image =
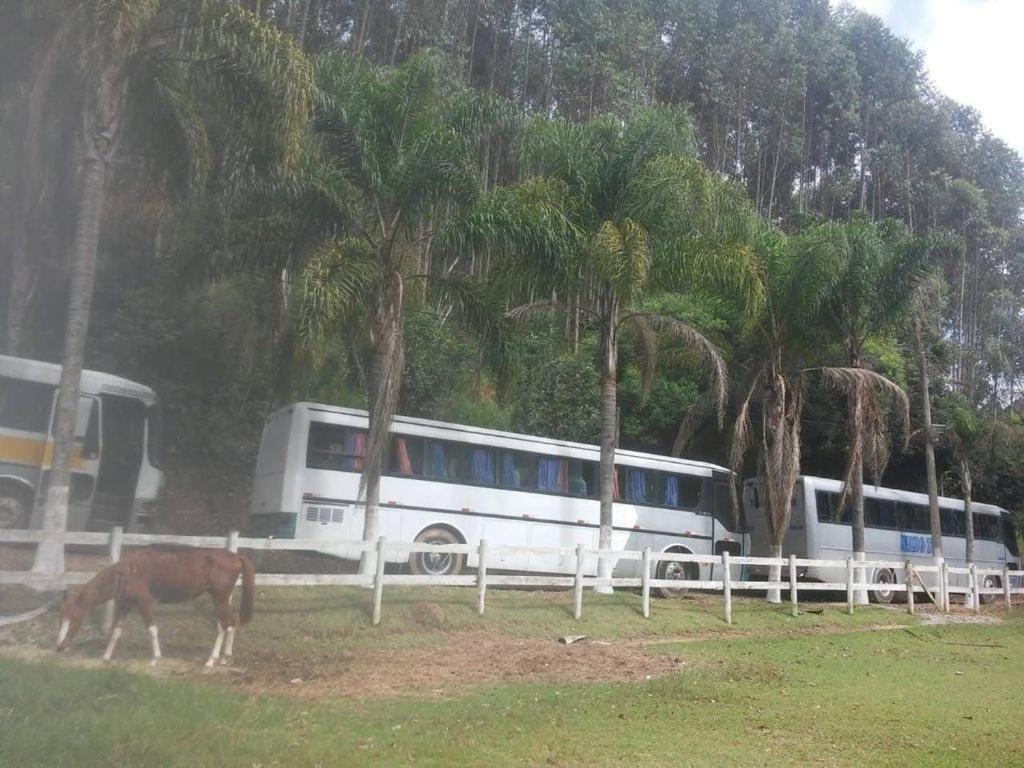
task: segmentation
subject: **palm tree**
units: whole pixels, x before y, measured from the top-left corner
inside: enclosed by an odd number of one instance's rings
[[[849,500],[852,508],[852,546],[855,558],[864,559],[864,513],[863,490],[864,470],[868,470],[878,483],[888,461],[890,444],[884,407],[889,403],[894,406],[903,424],[904,443],[909,436],[909,400],[901,388],[886,378],[870,370],[864,347],[870,339],[894,330],[907,311],[915,287],[927,272],[929,249],[913,246],[899,223],[891,222],[875,223],[858,216],[844,223],[822,225],[822,251],[830,249],[840,257],[841,270],[823,314],[835,340],[843,346],[848,367],[831,381],[847,400],[850,443],[841,507]],[[858,589],[857,602],[867,602],[867,594]]]
[[[392,417],[398,402],[404,356],[404,310],[412,298],[424,296],[432,244],[450,214],[473,202],[481,192],[477,153],[483,137],[503,123],[507,114],[498,101],[448,84],[442,73],[443,60],[434,52],[422,52],[393,70],[381,70],[354,56],[328,55],[317,61],[316,148],[296,176],[296,187],[316,200],[320,219],[315,244],[301,277],[302,291],[297,332],[304,349],[315,351],[332,332],[363,340],[369,361],[365,378],[370,422],[360,489],[365,495],[364,540],[377,538],[380,480]],[[443,291],[445,305],[472,319],[492,339],[499,333],[488,293],[453,270],[430,274],[430,285]],[[372,556],[362,557],[362,571],[372,568]]]
[[[800,439],[804,381],[810,371],[801,367],[807,363],[817,340],[813,332],[821,307],[833,288],[839,273],[837,260],[831,249],[821,249],[815,231],[789,238],[751,218],[745,237],[748,254],[745,279],[754,287],[739,293],[753,296],[755,301],[744,306],[745,321],[742,330],[751,363],[735,420],[730,451],[730,465],[737,477],[741,477],[746,454],[750,446],[750,412],[754,400],[761,403],[762,420],[757,463],[773,557],[781,558],[784,535],[789,526],[794,488],[800,473]],[[717,286],[726,297],[738,293],[732,285]],[[738,512],[739,502],[735,482],[732,486],[734,512]],[[768,591],[768,602],[780,602],[779,590]],[[778,582],[780,575],[778,567],[773,567],[768,580]]]
[[[538,311],[565,311],[573,324],[584,323],[600,333],[600,549],[612,548],[614,455],[617,442],[617,386],[620,343],[627,333],[638,345],[647,392],[653,377],[659,339],[671,338],[695,351],[709,368],[711,398],[721,414],[727,369],[716,347],[691,325],[677,318],[644,311],[642,299],[654,291],[691,286],[709,274],[725,274],[731,269],[730,253],[714,248],[719,230],[723,229],[739,196],[735,190],[714,180],[693,157],[692,125],[685,111],[668,108],[641,108],[624,117],[603,115],[581,124],[555,119],[537,119],[523,132],[519,154],[526,180],[511,188],[497,190],[453,227],[450,246],[459,249],[490,247],[503,253],[493,277],[507,295],[526,300],[510,313],[518,319]],[[613,563],[603,558],[599,575],[607,579]]]
[[[287,162],[294,159],[306,123],[312,83],[309,65],[290,39],[242,8],[213,0],[84,0],[70,5],[63,23],[67,26],[65,55],[76,60],[82,73],[81,134],[82,143],[81,198],[70,261],[70,287],[66,334],[55,427],[55,448],[45,505],[44,528],[57,532],[66,528],[73,436],[104,204],[112,167],[132,140],[139,139],[141,152],[166,159],[166,153],[189,157],[193,181],[199,183],[210,162],[209,118],[220,119],[238,131],[233,150],[269,152]],[[39,573],[63,572],[63,545],[55,538],[38,547],[34,568]]]

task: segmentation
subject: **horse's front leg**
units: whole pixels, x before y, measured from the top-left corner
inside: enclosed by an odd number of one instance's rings
[[[161,658],[161,653],[158,636],[158,631],[155,621],[152,605],[152,597],[144,600],[139,600],[138,605],[138,609],[148,630],[151,637],[153,654],[151,662],[151,666],[157,666]]]

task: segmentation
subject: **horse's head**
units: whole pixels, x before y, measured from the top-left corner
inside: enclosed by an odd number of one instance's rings
[[[57,641],[57,652],[63,651],[67,649],[72,638],[76,635],[89,608],[87,604],[84,586],[66,590],[61,602],[60,623]]]

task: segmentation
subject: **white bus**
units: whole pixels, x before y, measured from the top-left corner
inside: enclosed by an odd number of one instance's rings
[[[72,530],[105,530],[116,524],[135,530],[146,527],[163,483],[158,451],[160,412],[157,399],[151,388],[116,376],[87,370],[82,373],[71,479],[68,527]],[[54,408],[61,369],[59,365],[0,355],[0,528],[40,527],[42,519],[42,507],[53,451]]]
[[[864,484],[865,556],[868,560],[909,561],[929,565],[933,563],[928,494],[918,493]],[[784,536],[783,553],[803,558],[844,560],[852,554],[852,523],[849,503],[839,514],[838,503],[842,490],[842,481],[802,475],[798,481],[794,496],[790,525]],[[982,568],[1018,568],[1019,554],[1016,532],[1010,514],[1000,507],[974,502],[972,506],[975,542],[975,563]],[[963,500],[940,496],[939,501],[942,532],[942,554],[948,565],[962,567],[966,564],[965,513]],[[771,543],[763,507],[764,495],[759,479],[748,479],[744,485],[744,503],[752,553],[756,556],[771,556]],[[835,583],[845,581],[845,574],[831,569],[810,568],[798,573],[802,579]],[[895,583],[899,574],[887,569],[865,573],[869,582]],[[899,591],[880,589],[870,595],[875,601],[887,603],[899,596]],[[1001,586],[999,576],[986,575],[982,586],[989,589]],[[966,586],[966,576],[950,576],[953,585]],[[754,568],[751,573],[756,577],[766,576],[766,568]],[[934,574],[922,574],[926,582],[936,583]]]
[[[599,449],[594,446],[401,416],[393,419],[392,438],[380,490],[380,534],[393,541],[478,544],[484,538],[492,545],[562,548],[598,546],[599,508],[597,480]],[[312,403],[296,403],[277,410],[266,420],[256,470],[250,522],[252,535],[323,540],[325,550],[347,556],[329,542],[362,539],[364,515],[358,492],[368,426],[366,412]],[[613,550],[650,548],[657,552],[742,554],[742,539],[731,519],[727,470],[711,464],[620,450],[617,455]],[[575,556],[503,555],[493,565],[494,569],[526,572],[573,573]],[[476,566],[476,556],[419,553],[412,556],[408,566],[416,574],[455,574]],[[658,578],[710,578],[710,566],[701,573],[691,564],[669,562],[658,564]],[[637,576],[638,561],[622,561],[615,567],[614,576]],[[597,564],[591,561],[584,568],[593,576]]]

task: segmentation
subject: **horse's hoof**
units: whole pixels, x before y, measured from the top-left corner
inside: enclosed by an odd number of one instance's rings
[[[204,664],[205,668],[210,669],[214,668],[215,659],[211,658]]]
[[[152,668],[156,668],[158,666],[160,659],[156,658],[152,660],[151,661],[149,666]]]
[[[230,662],[230,657],[223,657],[219,660],[219,664],[222,666],[228,666]]]

